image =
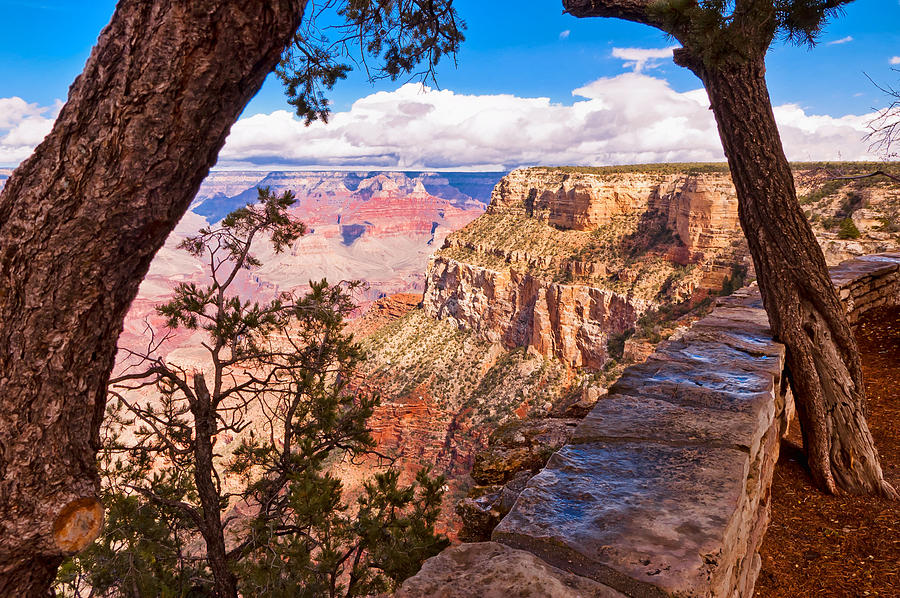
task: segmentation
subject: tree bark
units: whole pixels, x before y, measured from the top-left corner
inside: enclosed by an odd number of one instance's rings
[[[217,432],[216,412],[204,376],[198,372],[194,374],[195,399],[190,406],[194,422],[194,477],[201,505],[202,519],[201,532],[207,547],[206,555],[214,578],[214,589],[218,598],[237,598],[237,580],[230,568],[227,556],[220,504],[220,492],[215,483],[213,440]]]
[[[879,494],[896,498],[895,490],[884,480],[876,448],[865,420],[865,388],[855,339],[828,273],[824,255],[797,201],[792,172],[781,143],[765,81],[764,58],[726,60],[713,68],[693,62],[685,50],[675,60],[695,71],[705,83],[739,200],[739,217],[753,259],[764,304],[775,335],[787,347],[787,365],[796,400],[810,471],[817,486],[832,493]]]
[[[98,479],[95,462],[99,428],[104,413],[106,386],[124,316],[154,255],[186,209],[215,160],[233,122],[275,65],[299,24],[306,0],[122,0],[77,80],[50,134],[9,179],[0,197],[0,596],[45,596],[61,559],[90,543],[99,528]]]

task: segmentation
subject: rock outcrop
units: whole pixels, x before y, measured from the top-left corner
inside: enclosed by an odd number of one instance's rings
[[[559,228],[580,231],[591,231],[610,224],[618,216],[650,211],[660,213],[664,218],[668,229],[677,235],[695,261],[703,258],[694,254],[728,246],[738,230],[737,199],[728,171],[692,173],[636,172],[616,172],[612,169],[607,173],[580,172],[563,169],[530,168],[513,171],[497,184],[491,198],[490,213],[513,213],[526,215]]]
[[[518,550],[493,542],[465,544],[447,550],[425,563],[418,574],[403,584],[399,591],[394,594],[395,598],[421,598],[425,597],[448,598],[626,598],[623,594],[592,580],[572,574],[550,565],[526,551]]]
[[[646,208],[654,195],[658,196],[660,185],[675,179],[673,175],[660,175],[645,173],[615,173],[600,175],[539,167],[514,170],[499,182],[492,193],[489,211],[493,213],[514,213],[523,214],[554,226],[566,229],[588,231],[610,223],[613,217]]]
[[[607,341],[609,334],[621,333],[633,327],[638,317],[655,304],[647,301],[632,299],[612,291],[589,286],[560,284],[515,271],[495,271],[436,255],[429,263],[423,304],[427,315],[436,319],[446,319],[461,328],[472,330],[491,342],[501,343],[508,347],[530,347],[542,355],[555,357],[575,367],[601,368],[607,360]]]
[[[429,262],[424,303],[426,313],[509,347],[526,347],[543,355],[557,358],[574,367],[602,368],[608,359],[607,343],[610,337],[632,330],[642,315],[668,301],[683,301],[701,293],[717,292],[736,267],[747,268],[746,250],[742,250],[734,190],[726,173],[713,171],[694,174],[655,172],[582,172],[563,169],[530,168],[513,171],[496,185],[487,214],[449,237],[443,247]]]

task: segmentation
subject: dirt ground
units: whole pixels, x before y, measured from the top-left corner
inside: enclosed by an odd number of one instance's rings
[[[880,596],[900,597],[900,504],[877,499],[826,495],[815,489],[805,468],[799,426],[795,420],[789,437],[783,442],[772,489],[772,519],[761,550],[762,570],[756,585],[756,595],[761,597]],[[869,402],[868,421],[880,453],[885,477],[896,488],[900,488],[900,308],[882,308],[869,312],[858,326],[857,331]]]

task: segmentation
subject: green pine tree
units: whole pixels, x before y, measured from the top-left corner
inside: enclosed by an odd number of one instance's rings
[[[286,211],[295,201],[290,191],[278,196],[261,187],[257,204],[241,208],[180,246],[208,264],[209,285],[179,284],[172,299],[156,309],[167,318],[168,332],[149,330],[146,351],[128,350],[123,373],[111,380],[109,409],[100,459],[108,521],[102,536],[90,549],[62,566],[56,588],[65,596],[271,596],[348,597],[390,591],[448,543],[434,531],[445,482],[423,469],[412,484],[401,484],[399,471],[388,468],[365,484],[364,493],[354,502],[345,498],[339,473],[341,459],[364,455],[375,448],[367,424],[378,398],[356,394],[349,382],[364,353],[344,329],[346,315],[354,308],[351,293],[356,283],[338,286],[316,281],[302,298],[284,293],[263,305],[229,293],[241,271],[261,265],[250,249],[265,237],[281,253],[305,231]],[[210,364],[202,370],[184,368],[163,358],[158,351],[175,328],[202,331]],[[227,435],[239,439],[231,455],[223,454],[219,441]]]

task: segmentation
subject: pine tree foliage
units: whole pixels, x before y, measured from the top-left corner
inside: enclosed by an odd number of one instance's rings
[[[364,68],[370,80],[385,78],[395,81],[408,75],[435,82],[434,69],[443,57],[455,54],[464,38],[465,23],[459,18],[451,0],[310,0],[301,25],[276,72],[284,85],[289,102],[308,124],[317,119],[328,120],[329,104],[326,94],[340,79],[345,79],[354,66]]]
[[[662,29],[670,34],[691,50],[707,64],[714,65],[730,60],[745,60],[755,52],[764,51],[776,36],[781,36],[786,42],[813,46],[829,21],[842,13],[842,7],[854,0],[774,0],[741,2],[734,0],[655,0],[647,6],[647,15]]]
[[[64,595],[87,596],[359,596],[389,591],[448,543],[434,531],[443,492],[443,479],[421,470],[413,484],[401,484],[399,471],[390,468],[375,475],[355,502],[344,496],[342,483],[334,472],[343,460],[369,454],[375,445],[366,424],[378,399],[356,395],[349,383],[363,355],[359,345],[343,330],[346,316],[354,307],[351,295],[354,285],[313,282],[304,297],[283,294],[266,303],[249,302],[230,292],[240,271],[261,265],[251,251],[254,242],[268,240],[276,253],[285,250],[305,229],[286,211],[295,201],[290,191],[278,196],[261,187],[258,203],[238,210],[180,245],[208,265],[209,284],[178,284],[171,300],[157,308],[168,327],[161,337],[149,326],[146,350],[130,352],[124,372],[111,380],[109,409],[100,461],[109,520],[100,541],[61,569],[58,587]],[[201,368],[180,366],[160,355],[160,349],[177,329],[202,332],[208,363]],[[237,440],[229,455],[225,439]]]

